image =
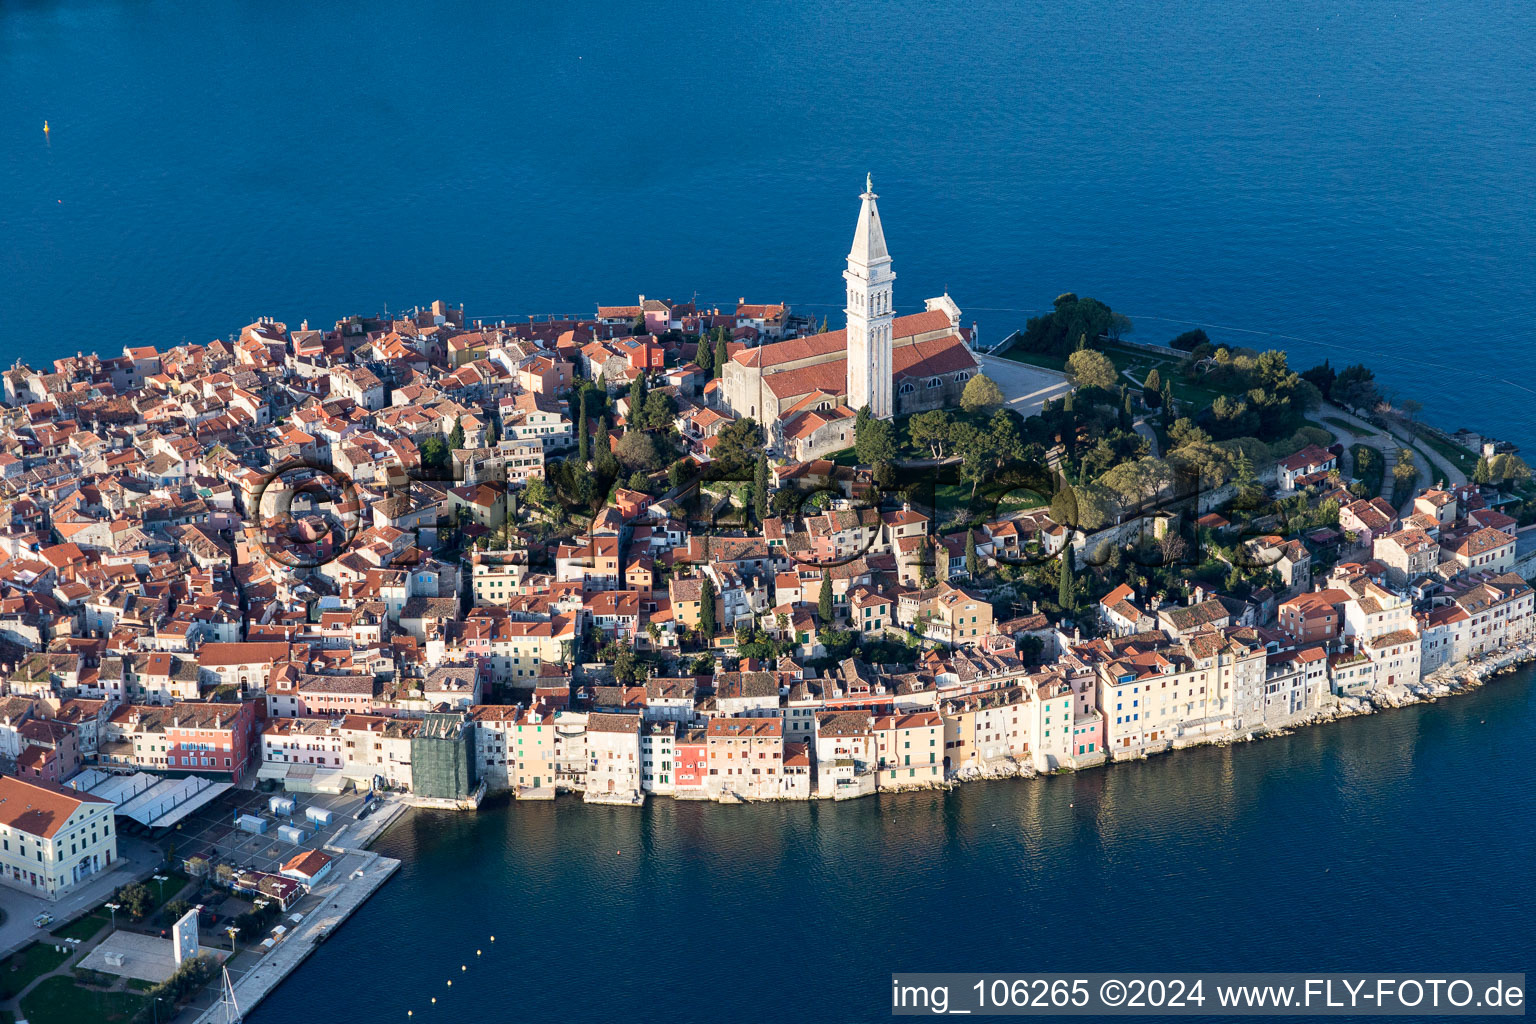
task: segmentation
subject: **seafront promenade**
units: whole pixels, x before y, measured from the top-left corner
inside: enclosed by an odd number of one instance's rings
[[[350,826],[336,837],[346,846],[328,845],[325,850],[335,856],[329,881],[316,886],[312,893],[321,898],[321,905],[290,930],[272,950],[245,965],[257,950],[245,949],[229,962],[235,1000],[241,1014],[248,1014],[395,873],[402,863],[397,859],[382,856],[365,848],[407,809],[407,803],[394,796],[369,817]],[[217,986],[211,986],[178,1020],[200,1024],[226,1024],[226,1008],[220,1000]]]

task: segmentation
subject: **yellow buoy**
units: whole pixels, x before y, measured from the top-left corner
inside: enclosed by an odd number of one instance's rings
[[[467,965],[461,965],[461,971],[467,971]]]
[[[46,119],[43,126],[43,130],[47,135],[50,131],[49,123]]]
[[[482,955],[482,951],[478,949],[477,948],[476,953],[477,957]]]

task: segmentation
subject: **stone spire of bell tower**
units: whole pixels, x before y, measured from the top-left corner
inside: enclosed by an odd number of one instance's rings
[[[893,396],[892,331],[893,318],[892,289],[894,278],[871,179],[867,176],[858,223],[845,271],[847,328],[847,394],[849,407],[856,411],[867,405],[876,417],[889,420],[894,412]]]

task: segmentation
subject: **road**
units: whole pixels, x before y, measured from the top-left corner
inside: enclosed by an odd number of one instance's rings
[[[1336,406],[1330,404],[1325,406],[1327,418],[1344,421],[1353,427],[1353,433],[1333,423],[1327,424],[1345,447],[1346,455],[1344,468],[1353,474],[1352,458],[1349,452],[1350,446],[1359,443],[1375,449],[1383,455],[1385,468],[1384,489],[1390,488],[1398,450],[1405,447],[1412,447],[1418,459],[1427,461],[1428,465],[1420,465],[1419,489],[1433,485],[1442,480],[1450,487],[1466,483],[1467,479],[1463,472],[1427,445],[1413,445],[1405,438],[1394,432],[1383,431],[1363,419]],[[1412,513],[1413,499],[1410,495],[1400,511],[1406,516]]]

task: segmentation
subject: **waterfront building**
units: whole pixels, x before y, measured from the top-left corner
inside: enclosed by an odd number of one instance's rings
[[[677,731],[674,742],[676,776],[674,786],[674,795],[680,798],[706,798],[708,794],[708,740],[706,731],[702,728],[684,727]]]
[[[117,856],[113,802],[45,782],[24,780],[10,775],[0,775],[0,880],[24,892],[54,901],[69,894],[81,883],[111,866]]]
[[[968,695],[944,702],[939,706],[944,725],[944,763],[947,771],[960,771],[973,768],[986,769],[1001,761],[1028,763],[1034,739],[1035,716],[1033,687],[1017,685]]]
[[[777,717],[752,717],[748,718],[711,718],[705,729],[707,765],[706,792],[713,798],[732,797],[742,799],[772,799],[785,797],[784,765],[785,751],[782,720]]]
[[[589,802],[636,804],[643,800],[641,761],[641,717],[636,714],[611,714],[594,712],[586,718],[586,742],[589,765],[585,781],[584,799]]]
[[[436,800],[463,801],[471,797],[477,784],[473,754],[474,723],[466,712],[432,712],[423,716],[418,729],[410,738],[410,752],[412,791],[419,797]]]
[[[646,722],[641,729],[642,791],[665,796],[674,795],[676,786],[676,742],[678,727],[673,721]]]
[[[876,785],[878,789],[894,790],[932,785],[944,781],[943,751],[944,727],[942,717],[935,710],[877,716],[873,723],[877,769]]]

